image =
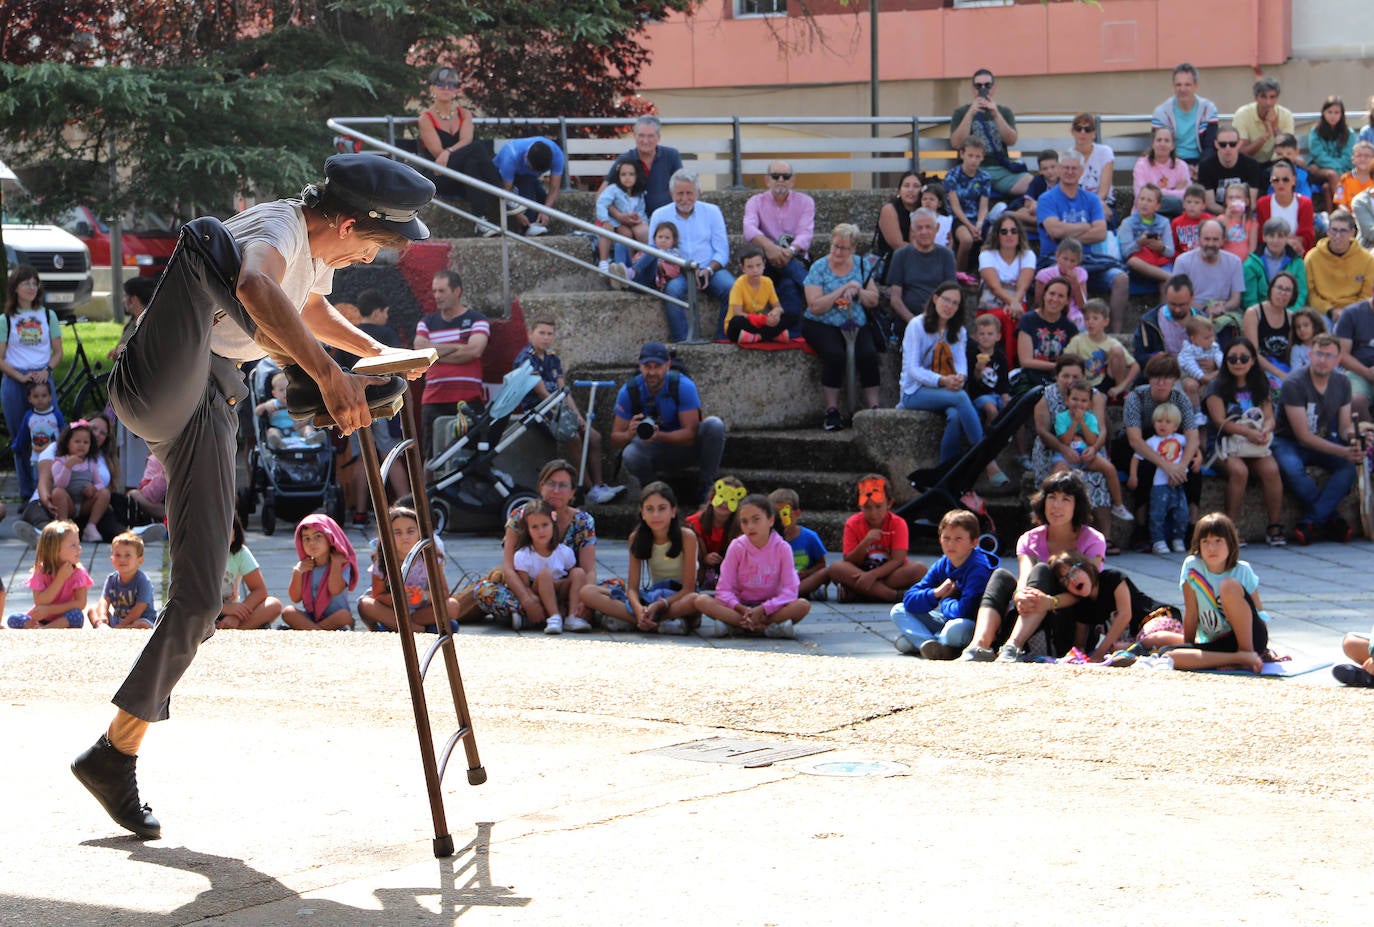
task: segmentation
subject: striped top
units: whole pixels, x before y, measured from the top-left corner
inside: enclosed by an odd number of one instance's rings
[[[431,366],[427,373],[422,403],[436,403],[483,399],[482,360],[477,358],[466,363],[456,364],[440,361]],[[445,319],[440,312],[425,315],[416,328],[416,338],[423,337],[437,347],[449,344],[466,344],[476,335],[480,334],[489,338],[491,330],[487,318],[480,312],[470,309],[451,319]]]

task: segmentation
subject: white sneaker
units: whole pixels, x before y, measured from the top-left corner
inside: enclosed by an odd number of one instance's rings
[[[1172,552],[1178,554],[1187,553],[1187,548],[1182,539],[1176,539],[1171,543]]]
[[[1166,555],[1171,553],[1168,542],[1162,540],[1153,543],[1152,549],[1154,554],[1159,555]]]
[[[23,520],[20,520],[13,523],[12,530],[16,538],[32,547],[36,548],[41,534],[41,529]]]
[[[622,263],[617,262],[609,265],[608,271],[611,277],[610,282],[611,286],[618,290],[623,290],[627,288],[627,284],[630,274],[629,269]]]
[[[791,640],[795,639],[795,630],[793,621],[788,620],[782,622],[769,624],[765,629],[764,636],[771,639],[786,639]]]
[[[658,631],[659,635],[684,636],[686,632],[685,622],[681,619],[664,619],[658,623]]]
[[[1122,504],[1117,504],[1112,506],[1111,513],[1116,519],[1123,521],[1134,521],[1135,518],[1132,512]]]
[[[598,270],[604,275],[609,274],[609,270],[610,264],[609,260],[600,260],[598,263]]]
[[[707,617],[703,617],[699,631],[699,635],[704,638],[722,638],[730,635],[730,626],[725,623],[713,618]]]
[[[536,237],[544,235],[549,232],[548,226],[540,223],[532,223],[525,231],[526,237]]]
[[[591,623],[586,619],[579,616],[570,615],[563,618],[563,627],[564,631],[581,633],[590,631],[592,627]]]
[[[161,541],[167,539],[167,533],[165,525],[160,522],[155,522],[147,525],[137,527],[131,530],[142,539],[145,544],[149,544]]]
[[[544,630],[544,633],[551,635],[557,635],[562,633],[563,629],[563,619],[561,615],[556,614],[548,617]]]
[[[484,238],[490,238],[499,235],[500,230],[497,226],[484,222],[479,222],[475,224],[475,229],[478,235]]]
[[[99,543],[103,540],[96,526],[88,523],[82,532],[81,537],[83,541]]]
[[[526,625],[526,620],[524,614],[518,611],[512,612],[511,626],[513,631],[521,631]]]
[[[624,491],[625,486],[609,486],[605,484],[600,484],[587,491],[586,498],[588,502],[595,504],[605,504],[610,502],[615,499],[618,495]]]
[[[507,200],[505,203],[505,211],[507,215],[518,215],[524,212],[526,207],[514,201]]]
[[[602,616],[601,623],[604,630],[613,633],[622,633],[637,631],[637,626],[631,622],[611,616]]]

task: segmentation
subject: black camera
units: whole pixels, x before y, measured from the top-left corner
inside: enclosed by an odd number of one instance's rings
[[[653,418],[646,416],[636,425],[636,436],[642,440],[650,440],[658,430],[658,426],[656,422]]]

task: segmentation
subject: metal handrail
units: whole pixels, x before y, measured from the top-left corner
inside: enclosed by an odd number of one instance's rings
[[[438,164],[428,158],[398,147],[394,143],[394,126],[404,121],[391,117],[330,118],[327,122],[328,128],[423,170],[453,179],[464,185],[497,198],[498,202],[513,202],[549,215],[579,230],[654,256],[658,260],[677,265],[686,272],[687,299],[681,300],[632,280],[616,278],[602,272],[598,266],[581,260],[535,239],[513,234],[506,226],[507,218],[504,207],[498,209],[499,226],[495,226],[502,241],[502,300],[507,311],[511,305],[510,286],[510,253],[508,243],[513,240],[524,246],[535,248],[597,274],[686,309],[688,319],[688,341],[699,341],[697,262],[589,223],[577,217]],[[351,127],[353,123],[387,125],[392,142],[372,137]],[[492,227],[486,219],[446,202],[435,200],[434,205],[486,227]]]

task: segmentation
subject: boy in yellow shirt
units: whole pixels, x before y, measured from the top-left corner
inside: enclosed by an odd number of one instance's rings
[[[782,316],[782,310],[772,280],[764,276],[765,256],[761,248],[750,244],[741,250],[740,259],[741,276],[737,278],[730,292],[728,310],[724,321],[727,337],[732,341],[742,345],[768,341],[787,342],[789,338]]]

